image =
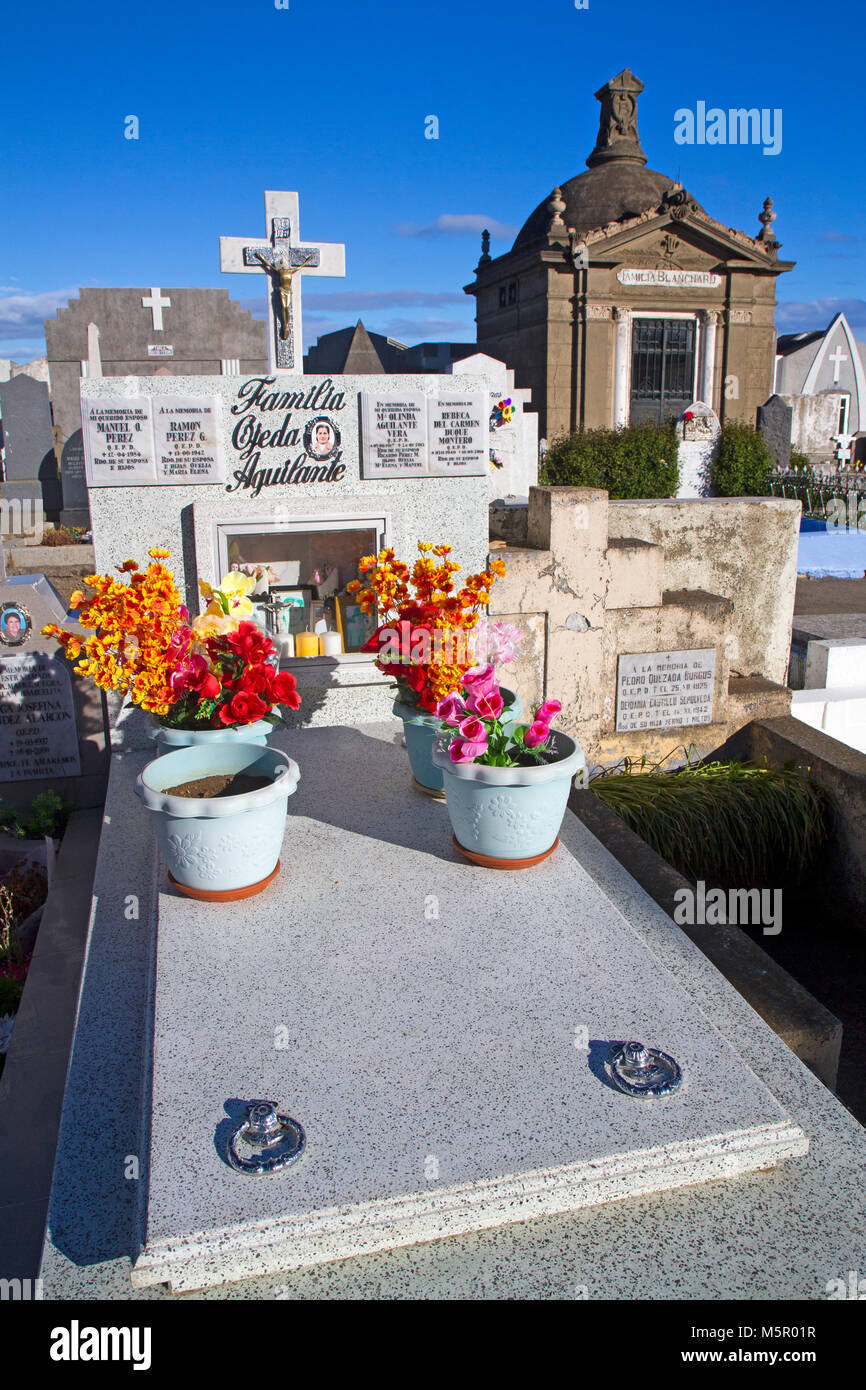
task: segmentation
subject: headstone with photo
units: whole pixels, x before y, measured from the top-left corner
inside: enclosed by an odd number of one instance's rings
[[[59,517],[61,498],[51,409],[47,385],[22,372],[0,385],[0,412],[3,422],[4,452],[4,478],[0,491],[0,499],[3,503],[3,530],[6,535],[14,536],[19,543],[38,544],[41,540],[43,517],[53,521]]]
[[[774,394],[765,403],[757,408],[757,429],[762,435],[776,466],[780,472],[788,472],[790,465],[793,410],[780,395]]]
[[[7,803],[27,807],[40,791],[55,790],[76,807],[97,805],[104,789],[107,766],[103,697],[92,684],[78,678],[52,638],[42,636],[42,628],[50,622],[69,627],[64,605],[45,575],[13,575],[0,581],[0,795]]]
[[[709,470],[717,454],[721,429],[719,420],[712,408],[702,401],[695,401],[683,412],[677,423],[679,469],[680,473],[679,498],[696,498],[709,496]]]
[[[96,570],[105,574],[131,557],[141,562],[151,545],[165,546],[186,604],[194,614],[202,606],[198,580],[214,584],[231,568],[268,573],[263,615],[303,689],[297,722],[334,723],[352,717],[362,703],[370,717],[388,717],[393,697],[386,679],[361,649],[372,628],[349,585],[359,577],[359,560],[388,546],[412,564],[419,539],[449,543],[467,573],[484,568],[488,551],[490,382],[486,376],[433,374],[312,376],[279,373],[266,376],[97,379],[82,381],[82,418]]]

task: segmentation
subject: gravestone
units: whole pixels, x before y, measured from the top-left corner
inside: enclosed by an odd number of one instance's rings
[[[492,381],[488,397],[489,421],[489,500],[528,500],[529,489],[538,483],[539,446],[537,414],[530,409],[531,393],[528,389],[515,387],[513,370],[500,361],[483,353],[477,353],[452,364],[450,370],[454,377],[482,373]]]
[[[4,506],[3,525],[5,532],[36,545],[41,539],[43,514],[50,520],[58,520],[61,504],[60,482],[58,478],[52,416],[47,385],[22,372],[0,385],[0,411],[3,421],[4,445],[4,479],[0,493]]]
[[[772,456],[774,464],[781,472],[789,471],[790,465],[793,409],[778,394],[774,394],[765,403],[757,408],[757,428],[762,435]]]
[[[77,677],[53,638],[42,636],[42,628],[51,622],[68,627],[65,607],[45,575],[16,575],[0,580],[0,796],[11,805],[28,807],[38,793],[53,789],[77,807],[97,805],[105,784],[107,761],[102,695],[92,684]]]
[[[394,697],[389,682],[349,636],[358,630],[357,599],[347,591],[362,557],[388,546],[412,564],[419,540],[450,544],[466,574],[485,569],[488,551],[488,383],[486,376],[409,375],[321,377],[282,373],[250,377],[99,378],[83,382],[81,407],[96,570],[106,574],[129,557],[142,561],[150,545],[165,546],[185,603],[194,614],[202,608],[198,580],[215,583],[233,563],[274,568],[271,596],[302,607],[304,632],[324,620],[344,649],[324,656],[285,656],[301,690],[302,706],[291,722],[331,724],[356,716],[386,717]],[[336,579],[327,590],[321,578],[336,571]]]
[[[717,454],[721,427],[718,418],[712,408],[703,402],[695,401],[685,410],[678,420],[677,429],[679,444],[678,455],[680,474],[678,498],[695,498],[709,495],[709,469]]]
[[[78,428],[66,441],[63,447],[61,459],[61,476],[63,507],[60,518],[62,524],[69,527],[79,527],[90,529],[90,517],[82,431]]]

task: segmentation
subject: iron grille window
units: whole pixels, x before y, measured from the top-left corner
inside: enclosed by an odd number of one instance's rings
[[[663,419],[679,414],[692,400],[695,354],[695,322],[690,319],[641,319],[633,320],[631,393],[632,407],[632,420]]]

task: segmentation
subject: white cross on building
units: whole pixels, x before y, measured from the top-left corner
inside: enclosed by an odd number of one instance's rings
[[[157,288],[151,288],[149,297],[143,297],[141,301],[143,307],[152,309],[152,325],[155,331],[163,331],[164,327],[162,312],[163,308],[172,307],[170,298],[161,296],[161,290]]]
[[[847,355],[842,354],[841,347],[838,343],[833,353],[828,355],[828,360],[834,364],[834,384],[838,383],[840,379],[840,374],[841,364],[848,361]]]
[[[303,369],[301,302],[301,275],[345,277],[345,247],[341,244],[323,244],[301,245],[299,233],[299,201],[297,192],[265,191],[266,234],[270,239],[269,245],[252,244],[248,238],[220,237],[220,268],[225,273],[267,273],[269,281],[268,318],[269,369],[272,373],[282,371],[301,373]]]

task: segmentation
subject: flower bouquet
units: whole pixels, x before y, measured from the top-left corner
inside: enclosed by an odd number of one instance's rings
[[[550,723],[563,706],[558,700],[548,700],[538,707],[530,725],[516,725],[504,722],[505,703],[492,663],[472,669],[463,674],[462,692],[448,695],[438,704],[437,713],[443,722],[439,742],[440,748],[447,750],[452,763],[482,763],[488,766],[513,767],[542,763],[550,747],[551,736]]]
[[[462,691],[445,697],[439,704],[440,732],[431,760],[441,774],[456,846],[474,863],[493,868],[525,868],[542,861],[555,849],[573,777],[585,774],[585,758],[576,742],[560,730],[551,729],[551,722],[563,707],[558,700],[548,700],[538,706],[529,725],[504,722],[505,703],[491,663],[464,673]]]
[[[356,594],[363,613],[379,612],[380,625],[361,650],[375,654],[377,668],[397,682],[398,696],[393,713],[403,721],[406,745],[415,786],[430,795],[442,797],[442,780],[430,757],[440,722],[435,713],[442,698],[460,688],[464,673],[476,664],[475,633],[488,604],[495,579],[506,571],[502,560],[494,560],[488,570],[468,576],[459,588],[454,579],[461,567],[451,559],[452,546],[419,542],[420,557],[411,569],[389,548],[360,560],[359,570],[366,582],[354,581],[346,587]]]
[[[346,588],[355,595],[364,614],[378,610],[380,625],[361,650],[376,654],[376,667],[397,681],[404,703],[433,713],[444,696],[459,687],[464,672],[476,664],[472,634],[490,600],[490,591],[496,578],[505,575],[504,562],[495,559],[487,570],[467,577],[458,589],[453,577],[462,568],[451,559],[452,546],[418,542],[421,555],[412,568],[395,558],[393,549],[383,549],[378,556],[362,557],[358,567],[367,582],[353,581]]]
[[[122,580],[106,575],[91,575],[83,581],[92,594],[73,593],[70,604],[87,636],[49,624],[42,633],[55,637],[78,674],[90,677],[100,689],[118,691],[136,705],[154,714],[165,729],[192,731],[247,729],[260,721],[274,726],[283,723],[277,706],[300,707],[294,676],[276,670],[277,649],[264,632],[248,619],[253,610],[248,596],[256,578],[232,571],[215,590],[203,582],[200,587],[208,603],[205,613],[192,620],[178,593],[172,573],[162,562],[170,553],[155,546],[149,552],[151,562],[143,571],[133,559],[118,566]]]

